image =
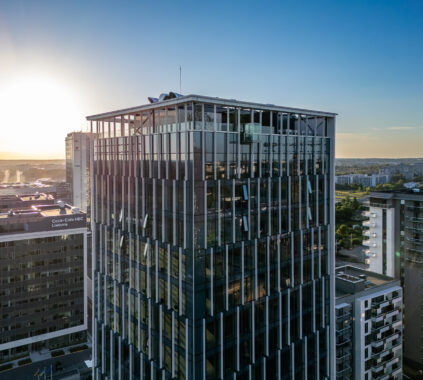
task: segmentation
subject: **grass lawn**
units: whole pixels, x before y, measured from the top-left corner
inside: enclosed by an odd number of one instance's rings
[[[368,194],[366,191],[358,190],[336,190],[335,193],[335,197],[337,201],[341,201],[340,200],[348,197],[352,198],[356,197],[355,198],[359,199],[367,195]]]

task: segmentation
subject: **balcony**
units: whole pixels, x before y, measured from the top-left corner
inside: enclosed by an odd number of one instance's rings
[[[383,341],[379,341],[381,342],[378,342],[378,346],[376,348],[372,343],[372,360],[376,360],[380,357],[387,357],[391,352],[393,356],[397,357],[396,352],[400,350],[400,355],[402,351],[402,343],[400,342],[394,345],[392,344],[383,344]]]
[[[381,336],[384,332],[389,331],[389,329],[392,327],[389,325],[382,325],[382,326],[375,328],[372,329],[372,332],[378,336]]]
[[[349,367],[346,368],[342,370],[336,372],[336,378],[339,379],[349,379],[352,372],[352,369]]]
[[[338,329],[337,327],[336,332],[337,336],[349,337],[351,334],[350,335],[351,330],[351,326],[352,325],[348,324]]]
[[[400,367],[398,368],[391,373],[391,376],[395,378],[399,378],[398,379],[402,378],[402,368]]]
[[[395,310],[394,310],[390,312],[387,313],[386,316],[387,319],[395,316],[399,314],[399,310],[397,309]]]
[[[377,256],[375,252],[369,249],[366,249],[363,251],[364,253],[367,257],[371,257],[373,258]]]
[[[375,228],[376,227],[376,223],[368,220],[369,221],[365,221],[362,223],[363,227]]]
[[[386,343],[385,344],[390,342],[398,338],[399,337],[399,333],[390,326],[389,325],[387,326],[389,330],[381,332],[374,333],[373,332],[372,337],[374,341],[383,341]]]
[[[402,341],[398,339],[398,340],[391,341],[387,343],[384,344],[384,350],[392,350],[392,351],[394,354],[397,350],[401,350],[402,353]]]
[[[395,345],[392,345],[390,348],[392,349],[393,355],[394,353],[395,357],[397,357],[401,355],[402,355],[402,344],[403,343],[399,342]],[[397,356],[396,353],[398,352],[399,352]]]
[[[375,316],[379,315],[382,313],[382,309],[385,307],[389,306],[389,301],[383,301],[379,302],[377,301],[373,301],[371,305],[372,305],[372,315]]]
[[[384,317],[383,315],[380,315],[376,316],[372,316],[372,318],[371,318],[373,323],[376,323],[381,321],[385,318]]]
[[[399,334],[398,333],[394,333],[394,334],[386,338],[386,342],[388,343],[398,338],[399,338]]]
[[[408,221],[420,223],[423,223],[423,218],[413,217],[407,216],[406,219]]]
[[[386,366],[391,366],[399,362],[400,359],[397,357],[395,357],[393,358],[386,363]]]
[[[399,303],[402,303],[402,298],[400,297],[395,297],[394,299],[393,297],[391,301],[394,306],[395,306]]]
[[[396,329],[400,327],[402,327],[403,322],[401,321],[403,320],[399,320],[395,322],[392,324],[392,326],[395,330]]]
[[[417,252],[415,253],[419,254],[423,253],[423,250],[415,248],[416,247],[410,248],[412,247],[405,247],[406,251]]]
[[[342,362],[346,360],[347,360],[347,358],[351,356],[351,349],[348,349],[344,350],[337,350],[336,357],[337,362]]]
[[[378,215],[374,212],[368,211],[363,211],[362,214],[363,217],[374,218],[378,217],[376,216]]]
[[[374,241],[373,243],[370,239],[368,240],[363,241],[363,245],[366,246],[376,248],[377,246],[377,245]]]
[[[336,342],[337,349],[340,349],[341,346],[348,346],[348,348],[351,344],[351,340],[350,337],[343,337],[342,339],[338,339],[338,336]]]
[[[423,221],[419,223],[417,223],[414,225],[407,225],[405,226],[405,230],[410,231],[419,232],[423,231]]]
[[[372,369],[372,377],[376,377],[377,378],[383,375],[384,373],[384,366],[382,365],[378,365],[380,366],[374,367]]]
[[[423,210],[423,206],[416,206],[411,204],[407,204],[406,207],[407,209],[414,210]]]
[[[363,232],[363,236],[365,236],[371,238],[376,238],[377,236],[378,235],[374,232],[369,231],[371,230],[366,230]]]
[[[415,238],[406,237],[406,240],[410,242],[412,242],[418,244],[423,244],[423,238],[419,238],[415,239]]]

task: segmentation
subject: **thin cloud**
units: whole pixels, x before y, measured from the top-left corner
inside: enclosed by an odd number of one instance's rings
[[[352,139],[357,140],[368,139],[372,139],[375,137],[368,133],[348,133],[338,132],[340,133],[336,133],[336,138],[339,139],[347,139],[351,140]]]
[[[392,127],[388,127],[388,130],[414,130],[415,128],[416,127],[408,126],[394,126]]]
[[[354,138],[358,136],[357,134],[351,133],[336,133],[336,137],[339,138]]]

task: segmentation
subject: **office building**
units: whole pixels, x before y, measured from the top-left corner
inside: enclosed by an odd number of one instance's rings
[[[170,93],[146,105],[88,117],[92,132],[97,134],[93,155],[92,230],[95,249],[94,272],[95,291],[94,320],[94,378],[157,379],[266,379],[334,378],[334,324],[334,140],[335,114],[195,95],[181,96]]]
[[[87,325],[86,312],[86,285],[84,279],[84,258],[86,254],[86,215],[77,209],[63,203],[57,204],[31,205],[23,209],[11,209],[6,213],[0,213],[0,362],[5,362],[30,355],[36,351],[43,351],[85,342]]]
[[[90,205],[91,199],[91,191],[90,184],[91,180],[90,169],[90,158],[94,134],[82,132],[73,132],[68,134],[65,140],[66,146],[66,184],[70,189],[70,195],[71,203],[82,210],[87,214],[87,226],[89,230],[91,225],[90,220],[91,207]],[[88,319],[92,321],[92,240],[91,231],[88,231],[87,238],[88,245],[87,248],[87,260],[86,258],[87,272],[88,304]],[[88,332],[91,337],[92,324],[90,322]]]
[[[421,316],[421,309],[423,304],[423,194],[415,188],[389,192],[371,192],[369,198],[369,211],[365,214],[369,217],[363,224],[368,227],[364,232],[367,238],[364,244],[368,246],[366,252],[370,270],[383,274],[394,276],[400,280],[404,291],[405,318],[404,335],[404,359],[407,364],[418,369],[423,369],[423,324]]]
[[[336,268],[336,305],[335,309],[336,321],[336,379],[348,380],[393,379],[402,379],[402,289],[399,281],[391,278],[348,265]]]
[[[93,138],[93,134],[81,132],[73,132],[68,134],[65,140],[66,146],[66,181],[69,185],[71,189],[71,204],[87,213],[89,220],[90,200],[90,149]]]

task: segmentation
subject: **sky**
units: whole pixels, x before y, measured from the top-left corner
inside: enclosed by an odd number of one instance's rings
[[[179,91],[179,66],[182,67],[182,94],[197,94],[328,111],[337,113],[336,157],[340,158],[367,157],[423,157],[423,4],[422,0],[398,1],[385,0],[361,1],[184,1],[42,1],[0,0],[0,158],[64,158],[64,140],[67,132],[86,129],[85,116],[98,113],[147,103],[147,97],[170,91]]]

